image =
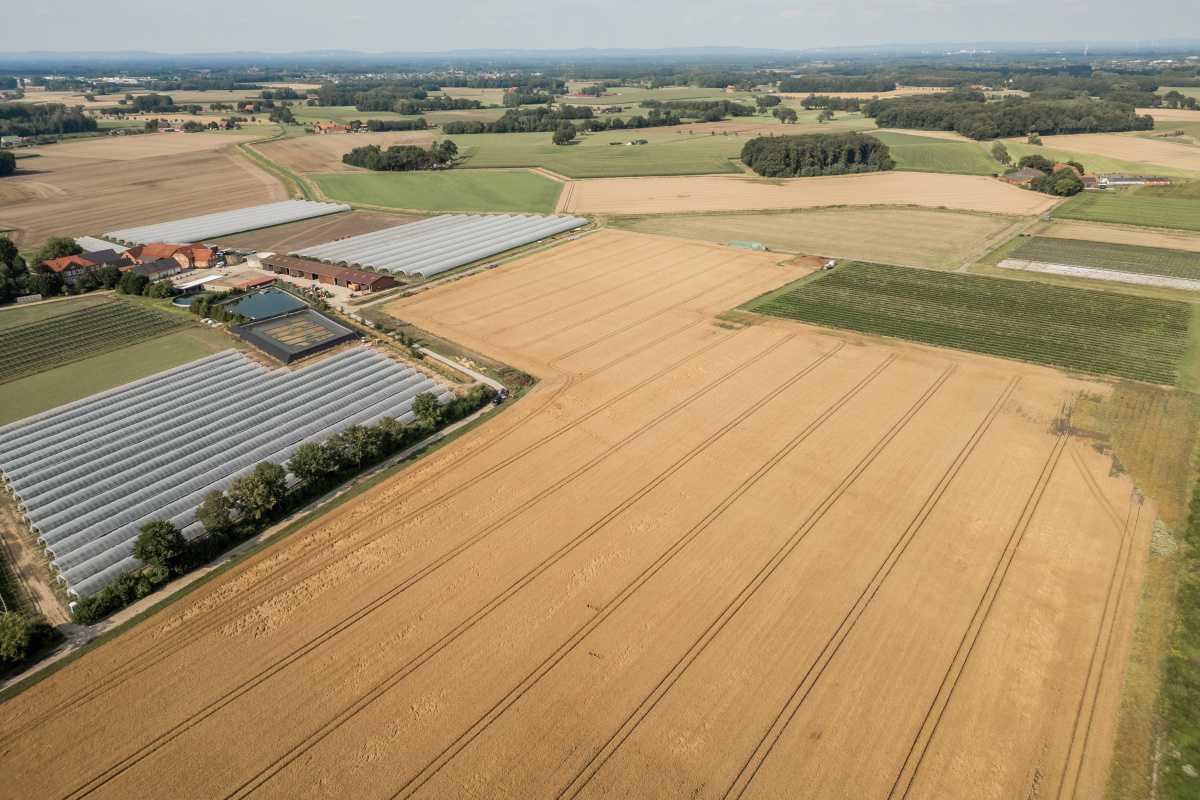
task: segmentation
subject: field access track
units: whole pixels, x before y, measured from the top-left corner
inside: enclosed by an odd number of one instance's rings
[[[196,797],[789,797],[921,797],[1097,796],[1101,788],[1134,602],[1154,509],[1131,502],[1131,482],[1090,446],[1054,426],[1075,391],[1107,391],[1038,367],[852,338],[780,320],[747,327],[713,325],[713,315],[797,278],[776,256],[614,231],[603,231],[389,305],[391,313],[540,375],[538,386],[497,418],[368,491],[6,703],[0,725],[0,767],[14,796],[121,798],[151,794]]]

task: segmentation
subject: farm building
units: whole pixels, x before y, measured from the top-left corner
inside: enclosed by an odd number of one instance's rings
[[[218,252],[213,248],[201,245],[187,245],[156,242],[136,245],[123,253],[128,262],[134,264],[142,264],[165,259],[172,259],[178,262],[182,268],[205,268],[213,266],[218,259]]]
[[[165,258],[139,264],[133,266],[128,270],[136,274],[141,275],[152,281],[156,281],[175,276],[182,272],[184,268],[175,259]]]
[[[327,134],[350,133],[350,126],[331,122],[319,122],[314,125],[315,132],[319,134]]]
[[[395,287],[398,283],[395,278],[389,275],[363,271],[301,258],[272,255],[260,259],[263,269],[273,272],[325,284],[345,287],[357,292],[376,292]]]
[[[91,270],[96,269],[99,265],[81,255],[69,255],[42,262],[39,266],[58,274],[65,281],[70,281]]]
[[[104,236],[124,242],[139,243],[172,241],[190,244],[220,236],[309,219],[350,210],[349,205],[298,200],[289,200],[267,204],[109,232]]]
[[[121,245],[94,237],[84,236],[75,238],[75,243],[82,248],[85,252],[94,251],[112,250],[119,253],[129,249]]]
[[[272,274],[255,270],[243,270],[220,278],[208,284],[208,288],[218,291],[242,290],[246,291],[272,285],[276,279]]]
[[[320,441],[351,425],[368,425],[387,417],[409,422],[413,397],[429,391],[444,402],[452,395],[446,387],[374,350],[353,348],[299,370],[269,369],[232,349],[0,428],[0,472],[69,592],[79,597],[94,594],[121,574],[140,565],[131,552],[141,526],[152,519],[170,520],[191,540],[205,534],[194,512],[207,492],[224,489],[263,460],[283,464],[303,442]]]
[[[1169,185],[1171,182],[1170,178],[1159,176],[1152,176],[1117,174],[1099,175],[1099,184],[1106,187],[1156,185]]]
[[[1009,172],[1002,176],[1002,180],[1013,185],[1028,188],[1036,180],[1045,177],[1045,173],[1040,170],[1030,167],[1027,167]]]
[[[431,218],[304,249],[291,254],[332,263],[386,270],[415,277],[429,277],[587,224],[587,219],[572,216],[506,215],[441,215]]]
[[[282,363],[288,364],[357,338],[358,333],[313,310],[306,309],[254,321],[232,328],[232,333]]]

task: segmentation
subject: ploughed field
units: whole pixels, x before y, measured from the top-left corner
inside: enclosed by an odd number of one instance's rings
[[[219,150],[243,138],[212,133],[141,135],[61,144],[41,149],[38,157],[19,159],[17,174],[4,179],[4,190],[0,194],[0,230],[14,230],[13,238],[22,249],[35,249],[51,236],[94,235],[117,228],[147,224],[288,199],[282,185],[244,158]]]
[[[121,798],[154,794],[187,797],[795,797],[920,797],[1100,794],[1121,674],[1153,508],[1132,502],[1131,481],[1057,420],[1076,393],[1109,391],[1039,367],[850,337],[781,321],[743,327],[714,323],[714,315],[795,279],[801,270],[769,255],[624,232],[603,231],[388,305],[389,313],[537,374],[542,380],[503,414],[352,500],[6,703],[0,722],[0,767],[14,796]]]
[[[749,305],[750,310],[784,318],[1028,361],[1074,370],[1166,384],[1174,383],[1187,348],[1192,309],[1187,303],[1045,284],[861,263],[844,264],[814,280],[768,296]]]

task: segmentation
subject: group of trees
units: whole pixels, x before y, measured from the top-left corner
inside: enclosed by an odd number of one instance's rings
[[[443,405],[431,393],[418,394],[413,403],[414,422],[404,423],[389,417],[371,426],[353,425],[321,442],[306,443],[297,448],[285,465],[262,461],[250,472],[235,479],[225,491],[212,490],[196,509],[196,516],[206,534],[189,542],[175,525],[166,520],[150,520],[141,527],[132,553],[144,566],[121,575],[105,589],[76,603],[74,621],[88,625],[147,595],[174,576],[185,572],[257,533],[298,506],[358,472],[426,438],[441,426],[464,418],[493,399],[493,389],[483,384]],[[0,649],[4,634],[0,629]]]
[[[594,117],[591,107],[564,105],[554,109],[543,107],[511,109],[505,112],[498,120],[487,122],[474,120],[446,122],[442,126],[443,132],[449,135],[481,133],[536,132],[554,132],[562,121],[588,120]]]
[[[68,108],[61,104],[0,103],[0,135],[32,136],[41,135],[53,135],[94,131],[98,128],[96,120],[84,114],[81,108]]]
[[[935,130],[952,130],[970,138],[980,140],[1021,135],[1031,132],[1047,134],[1148,130],[1153,128],[1153,117],[1137,115],[1132,106],[1101,100],[1079,99],[1058,101],[1009,98],[987,103],[979,92],[952,92],[943,94],[888,100],[872,100],[863,106],[864,114],[875,119],[878,127]]]
[[[820,108],[824,109],[856,112],[860,110],[863,101],[857,98],[851,98],[810,94],[801,100],[801,106],[806,109]]]
[[[502,97],[502,105],[509,108],[515,108],[524,105],[545,105],[553,102],[555,95],[544,92],[534,92],[524,91],[520,89],[512,89],[504,93]]]
[[[1085,171],[1083,164],[1076,161],[1066,161],[1065,167],[1056,171],[1054,161],[1038,154],[1023,156],[1016,164],[1017,169],[1028,168],[1036,169],[1047,174],[1031,183],[1030,188],[1043,193],[1061,196],[1072,196],[1083,190],[1084,186],[1080,177]],[[1007,159],[1007,148],[1000,154],[997,147],[993,147],[993,156],[1003,163],[1010,163],[998,157],[1002,155]],[[1003,144],[997,141],[996,145],[1002,148]]]
[[[817,92],[885,92],[894,90],[896,85],[895,76],[865,75],[858,76],[853,75],[813,74],[783,78],[779,81],[778,90],[786,93]]]
[[[482,108],[482,104],[479,100],[463,98],[453,98],[446,95],[439,95],[420,100],[412,99],[399,101],[392,107],[396,114],[409,115],[421,114],[432,111],[465,110]]]
[[[344,164],[377,171],[412,171],[444,168],[452,165],[458,153],[458,149],[454,142],[447,139],[433,143],[428,150],[414,145],[393,145],[385,150],[376,145],[369,145],[355,148],[341,158]]]
[[[14,174],[16,170],[16,159],[14,154],[9,151],[0,151],[0,177],[3,177]]]
[[[428,123],[425,117],[420,117],[416,119],[402,120],[388,120],[370,119],[366,121],[365,125],[368,130],[372,132],[424,130],[429,127]]]
[[[33,257],[34,266],[30,267],[20,255],[15,245],[6,237],[0,237],[0,304],[11,303],[21,296],[39,294],[46,298],[65,294],[81,294],[101,288],[115,288],[122,275],[116,266],[108,266],[86,271],[72,281],[66,283],[58,273],[40,265],[43,261],[80,253],[81,249],[70,239],[57,237],[49,240]]]
[[[757,112],[755,108],[728,100],[685,100],[671,101],[645,100],[640,103],[640,107],[672,112],[684,118],[708,122],[718,121],[728,117],[751,116]]]
[[[804,177],[890,170],[895,166],[887,146],[876,138],[855,133],[839,133],[753,138],[743,146],[741,160],[759,175],[770,177]]]
[[[1173,89],[1162,96],[1163,105],[1169,108],[1180,108],[1196,110],[1200,107],[1200,102],[1198,102],[1196,97],[1183,94],[1177,90]]]

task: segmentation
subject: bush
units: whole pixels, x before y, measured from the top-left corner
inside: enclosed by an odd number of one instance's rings
[[[570,122],[562,122],[554,132],[552,136],[552,142],[556,145],[565,145],[575,140],[576,136],[576,128]]]
[[[15,663],[22,661],[26,658],[33,636],[33,626],[23,614],[13,612],[0,613],[0,662]]]

